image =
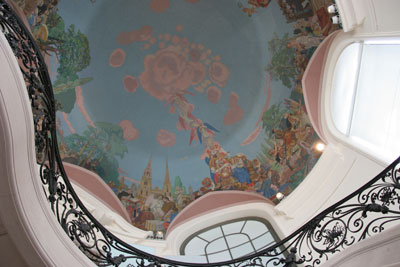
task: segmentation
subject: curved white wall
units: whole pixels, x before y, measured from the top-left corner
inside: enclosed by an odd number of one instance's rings
[[[24,81],[17,62],[3,34],[0,32],[0,72],[2,76],[0,80],[0,215],[8,235],[27,264],[31,266],[95,266],[92,262],[82,254],[66,235],[52,213],[49,205],[44,195],[37,169],[34,148],[32,115]]]
[[[323,132],[327,138],[328,146],[315,167],[302,184],[276,207],[271,207],[264,205],[240,205],[230,210],[219,211],[187,223],[165,241],[141,241],[147,245],[158,247],[158,253],[164,255],[179,253],[178,249],[184,237],[210,223],[209,217],[213,218],[213,224],[225,220],[248,216],[259,216],[270,220],[283,237],[292,232],[317,213],[358,188],[373,177],[389,163],[383,161],[356,147],[335,129],[331,119],[329,101],[333,72],[338,58],[344,47],[353,41],[378,36],[382,38],[393,36],[400,36],[400,22],[397,18],[400,2],[396,0],[336,0],[343,16],[346,33],[339,34],[332,43],[325,67],[321,98],[321,119]],[[0,73],[4,78],[0,79],[0,215],[8,235],[15,244],[28,264],[34,266],[94,266],[67,237],[54,217],[44,196],[35,164],[32,117],[24,83],[17,63],[3,35],[0,33]],[[109,221],[102,214],[97,216],[107,224],[114,225],[119,219],[114,218]],[[132,242],[137,242],[136,236],[132,236]],[[144,240],[144,232],[139,236]]]

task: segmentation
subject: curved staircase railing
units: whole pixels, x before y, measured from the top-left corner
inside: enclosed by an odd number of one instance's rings
[[[39,49],[25,25],[4,0],[0,0],[0,27],[14,53],[19,63],[32,107],[35,132],[35,139],[37,162],[40,166],[40,175],[44,190],[50,206],[58,221],[66,233],[85,255],[99,266],[118,266],[124,262],[130,266],[279,266],[295,266],[300,263],[306,266],[316,266],[326,261],[330,257],[357,242],[382,231],[391,224],[400,219],[400,157],[372,180],[350,195],[320,213],[296,231],[278,243],[253,254],[228,261],[208,264],[183,262],[168,259],[149,254],[131,246],[111,233],[95,219],[85,207],[73,189],[64,169],[57,145],[56,124],[56,110],[52,86],[45,62]]]

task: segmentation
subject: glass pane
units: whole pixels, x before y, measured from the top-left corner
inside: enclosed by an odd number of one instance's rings
[[[270,232],[267,233],[253,240],[252,241],[253,244],[256,250],[260,250],[260,249],[270,245],[271,245],[273,241],[275,243],[273,238]]]
[[[227,224],[222,226],[224,234],[227,235],[234,233],[239,233],[243,226],[244,225],[244,221],[237,221],[239,222],[235,222]]]
[[[393,108],[390,120],[389,127],[387,134],[387,139],[385,145],[385,149],[389,155],[391,161],[398,157],[400,152],[400,137],[399,139],[400,133],[400,106],[398,103],[400,103],[400,85],[398,84],[397,86],[397,90],[396,95],[394,98],[394,103],[397,103],[393,105]],[[398,78],[398,82],[399,83],[400,78]]]
[[[210,243],[206,248],[206,253],[208,254],[217,252],[228,249],[224,238],[222,237]]]
[[[219,253],[210,255],[208,256],[209,260],[209,262],[218,262],[222,261],[231,260],[232,258],[229,253],[228,251],[226,251]]]
[[[234,235],[226,236],[226,237],[228,244],[229,248],[231,248],[235,247],[239,245],[250,241],[249,237],[243,234],[236,234]]]
[[[400,134],[400,129],[399,124],[400,114],[398,106],[399,101],[400,81],[400,45],[384,45],[370,44],[364,46],[360,70],[352,124],[350,134],[383,149],[393,149],[397,154],[400,148],[395,146],[398,145],[397,138],[391,139],[390,138]]]
[[[165,258],[177,261],[179,261],[191,263],[206,263],[208,262],[206,256],[185,255],[184,255],[181,255],[177,256],[165,256]],[[120,267],[126,267],[124,266],[126,265],[120,265]],[[126,266],[127,267],[130,267],[128,266],[130,265]]]
[[[222,236],[223,235],[221,230],[220,227],[215,227],[217,228],[213,228],[205,232],[198,235],[200,237],[208,241],[212,241],[217,238]]]
[[[185,255],[204,255],[205,253],[205,247],[208,243],[203,240],[200,239],[196,237],[189,241],[188,244],[186,246],[184,251]]]
[[[348,134],[348,129],[353,108],[353,104],[357,78],[357,74],[359,67],[359,60],[361,48],[361,43],[353,43],[345,48],[341,54],[336,65],[332,87],[332,96],[331,101],[333,121],[337,129],[341,132],[346,135]]]
[[[268,231],[268,229],[266,225],[260,221],[250,220],[249,222],[248,220],[242,232],[247,234],[249,235],[251,239],[253,239],[258,236]]]
[[[237,258],[251,253],[256,252],[250,243],[247,243],[245,244],[235,248],[231,249],[232,256],[235,258]]]
[[[271,245],[276,242],[269,231],[268,226],[263,222],[252,219],[253,220],[248,220],[244,219],[244,220],[226,224],[226,225],[217,226],[193,238],[194,239],[186,244],[185,251],[186,255],[206,255],[209,257],[209,261],[217,262],[231,259],[231,253],[235,259],[236,258],[248,254],[265,247]],[[222,235],[225,232],[229,234]],[[252,239],[255,239],[253,244]]]

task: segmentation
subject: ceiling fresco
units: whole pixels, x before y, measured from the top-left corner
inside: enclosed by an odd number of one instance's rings
[[[134,225],[143,229],[166,231],[169,224],[180,211],[195,199],[211,191],[224,190],[241,190],[258,193],[274,201],[277,191],[287,195],[297,187],[318,160],[320,153],[313,147],[319,140],[311,125],[305,109],[301,85],[301,79],[309,59],[320,42],[331,32],[337,29],[330,21],[325,7],[332,3],[327,0],[151,0],[141,1],[113,0],[14,0],[23,11],[48,64],[57,103],[57,120],[60,150],[64,161],[82,166],[99,174],[125,205]]]

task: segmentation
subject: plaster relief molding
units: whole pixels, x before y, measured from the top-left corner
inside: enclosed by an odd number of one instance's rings
[[[280,210],[275,207],[274,211],[274,215],[279,216],[284,216],[285,219],[290,220],[294,219],[293,217],[287,216],[287,215],[284,211]]]

